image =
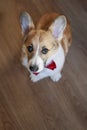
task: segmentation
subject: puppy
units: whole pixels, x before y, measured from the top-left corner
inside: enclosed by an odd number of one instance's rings
[[[37,25],[35,26],[31,17],[27,12],[23,12],[20,16],[20,23],[22,31],[23,38],[22,53],[21,59],[23,67],[24,65],[30,73],[30,77],[33,82],[35,82],[44,78],[49,77],[55,82],[55,81],[59,81],[62,76],[61,75],[61,71],[63,67],[65,60],[65,58],[68,52],[69,48],[71,44],[72,37],[71,36],[71,30],[70,25],[66,17],[57,13],[48,13],[42,16],[39,21]]]

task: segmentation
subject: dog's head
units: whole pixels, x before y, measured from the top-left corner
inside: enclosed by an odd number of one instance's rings
[[[27,68],[30,72],[34,73],[39,72],[43,70],[47,60],[53,55],[55,54],[58,49],[59,43],[58,45],[58,41],[60,41],[62,39],[64,30],[66,26],[66,20],[65,16],[60,16],[54,20],[52,24],[50,26],[47,31],[40,29],[35,28],[35,26],[30,15],[27,13],[25,12],[20,15],[20,20],[22,31],[24,43],[22,49],[22,61],[25,63],[23,63]]]

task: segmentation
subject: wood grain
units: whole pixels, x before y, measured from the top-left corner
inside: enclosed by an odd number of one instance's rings
[[[82,0],[53,0],[55,1],[49,0],[31,0],[33,1],[25,0],[2,0],[0,3],[0,130],[87,130],[87,2],[86,0],[80,1]],[[20,59],[20,55],[22,43],[21,38],[21,31],[19,23],[19,14],[23,11],[28,11],[31,15],[36,24],[41,15],[48,12],[61,12],[67,16],[71,21],[73,37],[73,43],[66,60],[64,68],[62,73],[63,77],[60,82],[54,83],[48,78],[40,81],[36,83],[32,83],[29,78],[29,74],[25,68],[21,66]]]

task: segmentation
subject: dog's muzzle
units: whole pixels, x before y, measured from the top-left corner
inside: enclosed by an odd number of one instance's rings
[[[40,72],[44,69],[44,63],[40,56],[34,56],[33,58],[29,60],[29,68],[30,72],[34,73],[37,72],[35,73]]]
[[[39,70],[37,69],[39,69],[37,65],[30,65],[29,69],[30,69],[31,72],[35,72]]]

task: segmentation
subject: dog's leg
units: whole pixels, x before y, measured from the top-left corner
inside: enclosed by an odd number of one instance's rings
[[[46,77],[48,77],[48,76],[40,74],[38,75],[31,74],[30,77],[33,82],[36,82]]]
[[[50,77],[52,80],[52,81],[56,82],[60,80],[62,76],[60,72],[58,73],[56,73]]]
[[[31,76],[30,74],[31,81],[36,82],[40,80],[41,78],[42,80],[42,77],[38,75],[31,74]]]
[[[30,77],[33,82],[36,82],[44,78],[49,77],[49,74],[47,73],[41,72],[40,74],[36,75],[35,75],[31,73]]]

